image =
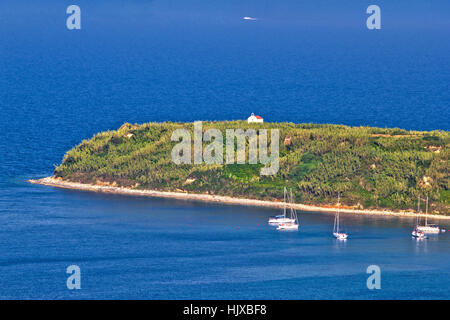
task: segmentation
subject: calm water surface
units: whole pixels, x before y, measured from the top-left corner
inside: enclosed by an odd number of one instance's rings
[[[3,190],[1,200],[5,205],[1,212],[0,256],[0,298],[79,298],[192,299],[368,299],[377,298],[410,299],[448,299],[450,292],[450,232],[422,241],[413,240],[410,235],[413,219],[402,218],[366,217],[343,215],[343,223],[351,238],[346,243],[338,242],[331,237],[333,215],[317,213],[300,213],[300,232],[279,232],[267,225],[267,217],[278,212],[271,209],[216,205],[170,200],[95,194],[84,192],[60,190],[42,186],[28,185],[19,180],[9,181],[8,191]],[[78,291],[67,291],[65,268],[72,264],[80,265],[82,273],[82,289]],[[373,264],[380,266],[382,273],[382,290],[371,291],[366,288],[366,268]],[[449,223],[442,226],[450,229]]]
[[[317,213],[302,213],[300,233],[279,233],[265,223],[275,210],[83,193],[27,184],[26,179],[48,176],[67,150],[99,131],[115,129],[125,122],[217,120],[244,119],[253,111],[267,120],[395,127],[416,130],[449,130],[450,102],[450,28],[447,15],[450,5],[448,1],[381,1],[383,30],[372,32],[365,28],[365,7],[358,0],[332,3],[323,1],[205,1],[76,1],[82,9],[82,31],[71,32],[65,29],[66,6],[55,0],[35,2],[5,0],[0,5],[0,298],[132,298],[171,299],[194,298],[216,299],[285,298],[369,299],[376,298],[450,298],[450,232],[419,243],[410,238],[412,219],[344,216],[343,222],[351,236],[347,243],[337,243],[330,236],[334,217]],[[380,265],[382,272],[382,290],[370,292],[366,287],[366,267],[372,264]],[[66,266],[78,264],[82,271],[82,291],[69,291],[66,287]],[[242,20],[242,16],[256,16],[260,20],[249,24]]]

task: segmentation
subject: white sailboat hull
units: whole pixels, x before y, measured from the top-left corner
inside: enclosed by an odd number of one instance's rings
[[[294,223],[286,223],[284,224],[280,224],[277,228],[277,230],[298,230],[298,224]]]
[[[341,240],[346,240],[348,237],[349,236],[345,233],[340,233],[334,232],[333,235],[336,239]]]
[[[295,223],[295,219],[287,218],[270,218],[268,222],[269,224],[278,225],[286,223]]]
[[[426,239],[426,237],[424,233],[424,232],[418,230],[414,230],[412,231],[412,235],[414,238],[421,239]]]
[[[429,226],[417,226],[417,230],[423,232],[423,233],[436,234],[440,233],[440,229],[439,227]]]

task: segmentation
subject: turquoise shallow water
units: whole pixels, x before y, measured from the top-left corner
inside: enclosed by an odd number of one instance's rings
[[[25,183],[27,179],[48,176],[67,150],[99,131],[115,129],[125,122],[217,120],[244,119],[253,111],[269,121],[315,122],[402,128],[418,130],[449,130],[450,95],[448,1],[378,2],[384,12],[381,32],[369,32],[365,27],[365,11],[356,0],[333,6],[323,1],[297,2],[220,1],[207,5],[202,2],[164,1],[78,1],[83,13],[83,30],[74,33],[65,29],[65,7],[53,0],[34,3],[7,0],[0,3],[0,298],[133,298],[175,299],[188,298],[279,298],[363,298],[449,298],[450,232],[417,244],[409,237],[413,220],[345,216],[344,221],[352,238],[345,244],[337,244],[330,236],[333,218],[319,213],[302,214],[300,233],[279,233],[266,225],[267,217],[277,212],[268,209],[210,205],[164,200],[110,196],[54,189]],[[65,268],[71,264],[80,265],[82,272],[82,291],[67,291]],[[380,265],[382,272],[382,290],[370,292],[365,285],[367,267],[370,263]],[[240,17],[254,15],[261,19],[248,25]]]

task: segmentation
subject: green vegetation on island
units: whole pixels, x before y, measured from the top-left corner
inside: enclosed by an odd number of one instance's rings
[[[280,136],[279,149],[280,157],[278,174],[271,176],[260,176],[261,164],[222,164],[174,164],[171,159],[172,148],[179,142],[170,141],[174,129],[184,128],[193,133],[193,123],[149,123],[141,125],[124,124],[118,130],[99,133],[89,140],[84,140],[65,155],[62,164],[56,167],[54,176],[68,181],[119,186],[140,189],[152,189],[164,191],[184,191],[192,193],[203,193],[266,200],[282,199],[284,186],[292,188],[295,195],[295,202],[314,205],[335,205],[338,192],[344,205],[364,209],[374,208],[411,209],[416,206],[418,196],[430,196],[431,212],[450,215],[450,202],[449,153],[450,133],[446,131],[433,131],[429,132],[322,124],[269,123],[258,124],[241,121],[224,121],[220,122],[203,122],[203,131],[214,128],[224,133],[226,129],[279,129]],[[226,142],[224,137],[224,156]]]

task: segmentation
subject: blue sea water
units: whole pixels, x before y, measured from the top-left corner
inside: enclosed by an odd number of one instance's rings
[[[450,8],[448,1],[377,1],[382,10],[382,30],[370,31],[365,28],[365,7],[357,0],[332,5],[324,1],[125,1],[76,1],[82,10],[82,30],[68,31],[65,26],[66,4],[53,0],[35,2],[6,0],[0,5],[0,299],[130,298],[169,299],[197,298],[326,299],[448,299],[450,295],[450,232],[422,242],[413,241],[410,237],[412,219],[345,216],[343,222],[352,236],[346,243],[336,243],[330,236],[333,216],[317,213],[302,213],[300,233],[279,233],[266,225],[267,217],[276,210],[84,193],[27,184],[26,179],[51,175],[55,164],[60,162],[65,151],[99,131],[118,128],[123,122],[179,121],[244,119],[252,112],[262,115],[267,121],[286,121],[398,127],[413,130],[449,130],[450,106],[450,24],[446,15]],[[66,288],[66,266],[79,264],[82,274],[82,290],[70,291]],[[366,268],[374,263],[382,269],[382,289],[373,291],[366,289]],[[258,21],[243,21],[242,16],[256,16]]]

